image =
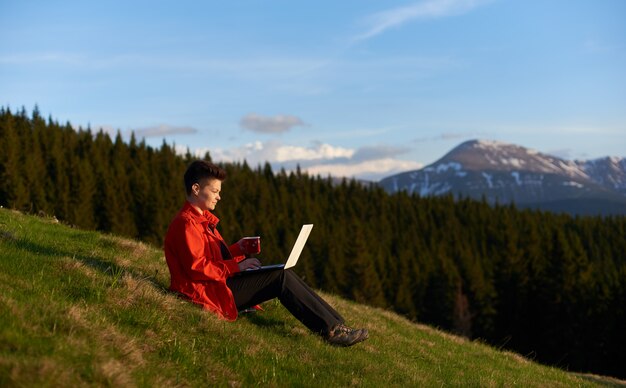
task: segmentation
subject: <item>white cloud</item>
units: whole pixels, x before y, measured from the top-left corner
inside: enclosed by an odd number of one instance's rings
[[[365,161],[354,164],[348,163],[325,164],[309,166],[302,170],[312,175],[343,177],[364,179],[373,181],[377,181],[385,177],[401,172],[419,169],[424,165],[421,163],[390,158],[378,159]]]
[[[445,17],[465,13],[490,1],[491,0],[426,0],[407,6],[390,9],[373,15],[369,18],[371,26],[366,32],[356,37],[355,41],[368,39],[382,33],[392,27],[398,27],[413,20],[429,19]]]
[[[293,127],[306,125],[300,118],[290,115],[278,115],[271,117],[258,115],[254,113],[249,113],[240,120],[240,126],[245,129],[249,130],[253,132],[269,134],[274,133],[280,133],[288,131]]]
[[[276,161],[281,162],[297,160],[305,161],[306,160],[317,160],[322,159],[324,160],[342,158],[350,158],[354,155],[355,151],[347,148],[337,147],[327,144],[319,144],[314,147],[288,146],[282,146],[277,149]]]
[[[401,160],[393,157],[409,151],[408,149],[383,145],[366,147],[355,149],[340,147],[324,143],[315,143],[308,147],[289,145],[276,141],[261,142],[257,141],[243,146],[229,149],[216,148],[212,149],[196,149],[192,153],[201,158],[208,150],[213,160],[225,162],[246,162],[253,167],[269,162],[275,170],[283,168],[288,171],[293,170],[298,166],[305,172],[314,175],[344,177],[353,177],[375,181],[387,176],[403,171],[419,169],[423,164],[411,161]],[[181,149],[183,154],[187,149]]]
[[[268,161],[272,163],[301,162],[331,160],[339,158],[349,158],[354,154],[354,150],[340,147],[336,147],[328,144],[319,143],[309,147],[286,145],[274,140],[275,141],[262,142],[258,141],[239,147],[228,149],[217,148],[209,150],[213,159],[228,162],[239,162],[245,160],[250,164],[254,165]],[[199,154],[204,154],[207,150],[202,148]]]
[[[188,150],[194,155],[196,156],[200,156],[200,153],[193,151],[189,150],[189,147],[184,145],[176,144],[174,146],[174,150],[176,154],[180,155],[184,155],[186,154]]]

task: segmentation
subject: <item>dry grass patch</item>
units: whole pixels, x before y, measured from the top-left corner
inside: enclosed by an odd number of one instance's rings
[[[31,379],[35,381],[48,381],[50,385],[65,386],[71,386],[75,385],[76,378],[73,370],[64,367],[56,360],[51,357],[45,357],[22,365],[14,364],[12,368],[11,374],[14,381],[20,382],[21,376],[30,376],[26,379]]]
[[[82,354],[89,354],[93,359],[92,363],[96,377],[100,376],[109,384],[115,386],[134,386],[133,371],[147,364],[143,352],[151,350],[139,343],[135,337],[121,333],[114,323],[107,321],[104,317],[98,318],[97,312],[81,306],[73,305],[67,311],[67,315],[72,324],[77,330],[70,330],[65,341],[69,346],[69,352],[75,356]]]
[[[0,303],[3,309],[7,309],[10,315],[19,318],[19,320],[23,320],[23,306],[19,306],[16,301],[8,297],[4,291],[0,295]]]
[[[169,311],[175,307],[177,298],[172,294],[168,292],[150,276],[145,276],[132,272],[124,268],[131,268],[132,263],[124,264],[127,260],[118,258],[118,262],[116,267],[109,267],[106,272],[112,279],[108,290],[109,302],[121,307],[127,307],[147,303],[152,304],[165,311]]]
[[[143,352],[140,346],[138,346],[136,339],[130,336],[122,334],[115,326],[110,325],[101,331],[101,339],[111,348],[120,354],[126,362],[126,366],[132,368],[146,364],[145,363]]]
[[[503,354],[509,358],[521,364],[530,364],[530,361],[526,358],[518,354],[510,352],[503,351]]]
[[[130,297],[137,299],[145,299],[150,301],[165,309],[171,309],[171,304],[167,297],[169,295],[161,289],[155,287],[154,283],[146,278],[139,278],[129,273],[125,273],[122,278],[122,283],[125,284],[130,292]]]
[[[97,279],[98,271],[94,269],[94,267],[87,265],[83,261],[78,260],[74,257],[65,256],[58,259],[57,264],[61,271],[61,274],[65,275],[69,273],[71,274],[71,271],[76,271],[85,276],[93,280]]]
[[[154,249],[142,242],[116,236],[107,236],[107,239],[115,244],[122,251],[129,254],[135,258],[140,258],[145,257]]]
[[[89,321],[84,317],[87,313],[86,309],[78,305],[71,305],[67,310],[67,317],[71,320],[73,324],[83,329],[89,328]]]
[[[100,364],[98,369],[100,373],[104,376],[108,383],[114,386],[125,387],[134,387],[135,385],[130,372],[131,372],[127,366],[121,362],[115,359],[109,359]]]
[[[49,379],[56,382],[60,385],[70,386],[74,385],[76,379],[74,375],[74,371],[69,370],[65,368],[56,360],[51,357],[45,357],[38,361],[37,374],[42,380]]]

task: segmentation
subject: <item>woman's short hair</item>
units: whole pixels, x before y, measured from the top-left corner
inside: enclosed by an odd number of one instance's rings
[[[203,160],[196,160],[189,165],[184,175],[184,182],[187,195],[190,195],[192,191],[192,186],[196,183],[200,183],[201,180],[206,179],[217,179],[221,181],[226,180],[226,171],[213,163]]]

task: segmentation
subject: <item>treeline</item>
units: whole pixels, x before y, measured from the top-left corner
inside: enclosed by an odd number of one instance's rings
[[[0,204],[32,213],[41,213],[54,216],[63,221],[81,228],[94,229],[137,238],[155,244],[159,244],[166,229],[168,218],[184,198],[178,177],[184,172],[186,160],[176,155],[172,146],[165,144],[157,151],[132,137],[128,144],[123,141],[119,132],[113,141],[105,132],[92,133],[90,129],[74,130],[70,124],[60,125],[50,119],[44,121],[36,108],[29,119],[24,109],[14,115],[7,109],[1,108],[0,113]]]
[[[251,167],[246,164],[224,164],[229,176],[223,185],[223,199],[215,212],[222,219],[221,233],[232,242],[245,235],[262,235],[262,259],[269,263],[284,260],[303,222],[316,224],[296,270],[312,285],[367,304],[389,308],[414,319],[522,353],[540,361],[566,368],[625,377],[621,352],[626,346],[626,217],[593,217],[579,218],[527,210],[450,197],[422,198],[401,193],[390,196],[380,188],[347,181],[337,184],[328,179],[295,172],[273,171],[269,165]],[[104,132],[93,133],[88,129],[75,130],[69,125],[42,118],[36,108],[31,115],[2,108],[0,112],[0,205],[34,213],[53,215],[68,224],[134,237],[159,246],[169,222],[184,201],[182,175],[192,155],[180,156],[165,142],[156,150],[133,138],[126,144],[118,133],[114,140]]]

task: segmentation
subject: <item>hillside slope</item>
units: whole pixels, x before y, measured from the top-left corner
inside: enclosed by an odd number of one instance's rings
[[[513,353],[499,351],[478,342],[471,342],[407,320],[386,311],[352,303],[330,295],[323,295],[346,316],[350,324],[367,327],[372,335],[369,341],[348,349],[332,347],[309,333],[276,302],[265,303],[263,312],[246,316],[233,323],[227,323],[167,292],[168,274],[162,254],[158,249],[127,239],[74,229],[57,223],[54,219],[27,216],[0,208],[0,386],[103,386],[244,386],[255,384],[282,386],[384,386],[410,386],[457,385],[590,386],[621,383],[615,380],[598,376],[571,374],[555,368],[542,366]]]

